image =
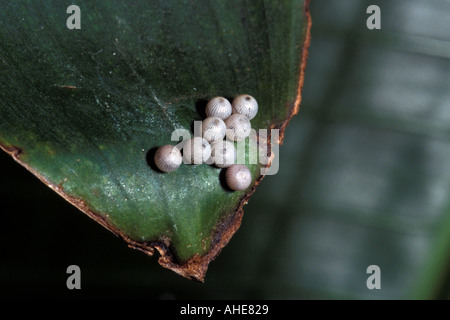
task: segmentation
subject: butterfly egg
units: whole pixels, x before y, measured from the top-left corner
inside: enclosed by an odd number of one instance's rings
[[[221,140],[225,137],[226,131],[226,127],[225,122],[221,119],[217,117],[208,117],[202,122],[202,126],[203,138],[205,138],[208,142],[212,143],[216,141]]]
[[[258,111],[258,104],[255,98],[249,95],[245,94],[241,95],[240,95],[233,100],[232,105],[232,112],[236,114],[241,114],[245,116],[250,120],[253,119],[256,115]]]
[[[241,114],[233,114],[225,120],[226,128],[227,128],[226,132],[226,136],[231,140],[236,141],[241,141],[248,137],[251,131],[251,127],[250,120],[245,116]]]
[[[247,166],[240,164],[234,164],[226,169],[225,178],[227,184],[230,189],[237,191],[241,191],[247,189],[252,182],[252,178],[251,173]]]
[[[212,151],[211,152],[211,157],[214,163],[217,167],[224,168],[228,167],[236,162],[236,149],[233,143],[229,141],[225,140],[221,140],[213,143],[211,147]]]
[[[224,120],[229,117],[232,113],[232,107],[230,103],[226,98],[222,97],[216,97],[214,98],[213,98],[207,103],[206,108],[206,113],[207,117],[217,117],[223,120]]]
[[[195,137],[188,140],[183,148],[183,162],[187,164],[201,164],[209,159],[211,155],[211,147],[208,141],[201,137]]]
[[[170,145],[165,145],[160,147],[159,147],[155,154],[154,159],[156,165],[161,171],[166,172],[170,172],[174,171],[181,165],[182,161],[182,156],[180,151],[177,147]]]

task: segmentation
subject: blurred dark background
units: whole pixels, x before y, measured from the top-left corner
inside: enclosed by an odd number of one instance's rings
[[[189,281],[159,266],[156,258],[128,248],[124,242],[77,210],[16,163],[5,153],[0,153],[0,188],[2,224],[0,278],[0,296],[6,298],[34,297],[42,298],[256,299],[450,299],[450,126],[450,0],[342,1],[312,0],[311,9],[313,19],[312,40],[300,112],[287,127],[284,144],[280,149],[280,172],[265,178],[246,207],[242,226],[218,258],[211,264],[204,284]],[[81,267],[81,290],[68,290],[66,269],[71,263]],[[366,8],[377,3],[381,9],[381,30],[368,30]],[[378,265],[381,270],[381,290],[369,290],[366,286],[368,265]]]

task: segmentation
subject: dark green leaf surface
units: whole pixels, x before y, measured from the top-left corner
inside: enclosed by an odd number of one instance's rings
[[[81,30],[69,30],[66,26],[66,4],[59,1],[5,1],[0,6],[0,141],[6,149],[20,148],[19,160],[60,193],[113,230],[134,242],[170,241],[172,253],[180,262],[208,252],[214,230],[218,222],[234,214],[246,192],[227,192],[219,182],[220,169],[205,165],[191,166],[185,165],[171,174],[160,174],[149,165],[152,150],[161,145],[172,144],[171,133],[176,129],[191,129],[194,121],[201,120],[206,99],[219,95],[231,98],[242,93],[252,94],[260,103],[260,111],[252,123],[253,128],[262,129],[281,125],[289,115],[297,97],[305,26],[302,1],[263,1],[257,2],[223,1],[141,1],[134,3],[122,1],[77,1],[81,11]],[[259,165],[250,165],[255,180],[259,175]]]

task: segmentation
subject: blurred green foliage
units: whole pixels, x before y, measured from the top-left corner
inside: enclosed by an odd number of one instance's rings
[[[450,139],[448,126],[450,115],[450,1],[426,0],[369,1],[353,0],[334,1],[313,0],[311,6],[313,18],[313,36],[300,113],[291,120],[281,149],[279,174],[265,178],[246,206],[242,226],[218,258],[210,265],[205,284],[192,282],[160,267],[155,259],[128,248],[124,243],[72,207],[4,154],[0,155],[1,195],[3,224],[0,277],[1,295],[7,297],[33,296],[82,298],[87,297],[237,299],[247,298],[254,299],[418,299],[449,298],[450,208]],[[66,266],[78,264],[82,271],[82,290],[70,291],[65,288]],[[368,30],[365,26],[367,5],[378,3],[381,9],[382,30]],[[381,267],[381,290],[368,290],[366,268],[373,263]]]

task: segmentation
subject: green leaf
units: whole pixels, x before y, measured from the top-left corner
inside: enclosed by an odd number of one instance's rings
[[[202,119],[203,108],[208,99],[218,95],[231,98],[243,93],[252,94],[258,101],[261,109],[251,125],[256,129],[280,128],[283,132],[289,118],[298,111],[308,42],[309,18],[302,1],[141,1],[133,4],[121,1],[77,1],[81,14],[81,29],[67,29],[66,4],[56,1],[1,2],[0,8],[0,145],[20,163],[67,200],[127,242],[129,246],[151,254],[158,250],[161,264],[189,278],[203,280],[208,263],[214,259],[240,225],[244,206],[261,177],[259,164],[250,165],[254,180],[250,189],[244,192],[228,192],[220,182],[220,169],[205,165],[183,165],[175,173],[163,174],[152,168],[152,154],[159,145],[172,144],[171,135],[175,129],[191,129],[193,121]]]

